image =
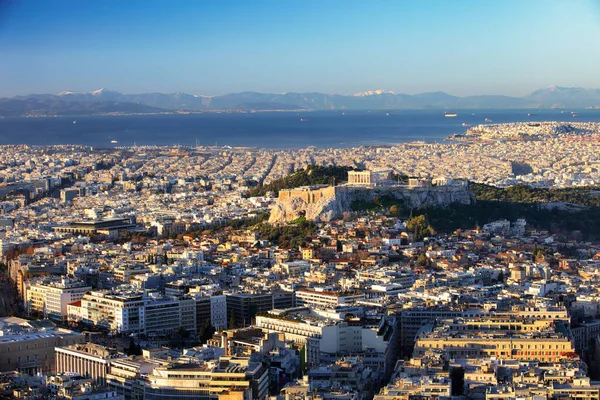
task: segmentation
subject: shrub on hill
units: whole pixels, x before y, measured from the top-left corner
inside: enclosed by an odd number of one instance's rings
[[[273,181],[266,185],[258,185],[248,190],[247,197],[265,196],[268,192],[272,192],[277,196],[278,192],[283,189],[290,189],[303,186],[312,185],[319,185],[324,184],[329,185],[347,180],[347,172],[353,169],[351,167],[329,166],[309,166],[305,169],[294,172],[286,176]]]

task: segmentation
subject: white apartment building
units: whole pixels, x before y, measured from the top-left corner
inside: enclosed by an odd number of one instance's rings
[[[144,307],[145,301],[142,293],[134,292],[113,293],[100,291],[93,291],[83,296],[78,311],[70,311],[70,318],[80,318],[84,323],[99,326],[117,332],[144,333],[145,327],[145,312]],[[77,306],[71,305],[71,310]]]
[[[381,371],[392,366],[392,361],[389,357],[393,351],[391,344],[394,328],[384,317],[377,326],[373,326],[323,319],[319,321],[301,314],[297,318],[285,316],[280,316],[275,313],[270,313],[271,315],[256,316],[256,326],[268,332],[284,333],[286,340],[292,340],[301,346],[306,344],[306,362],[310,365],[318,365],[321,360],[326,360],[337,357],[341,354],[350,354],[369,353],[368,359],[374,364],[368,365],[375,370],[380,369]]]
[[[67,305],[82,299],[85,293],[92,290],[92,288],[77,280],[67,278],[63,278],[59,281],[46,279],[25,287],[25,306],[29,313],[35,312],[43,314],[47,318],[58,321],[63,321],[67,320],[68,314]]]
[[[138,333],[142,334],[155,333],[163,334],[176,331],[181,327],[191,332],[196,332],[196,304],[193,298],[168,298],[136,291],[115,293],[99,291],[94,291],[83,296],[80,305],[74,304],[69,305],[69,316],[72,321],[82,321],[87,324],[104,327],[116,332]]]
[[[335,307],[344,304],[352,303],[356,301],[365,299],[365,293],[347,292],[336,292],[330,291],[320,288],[315,289],[301,289],[296,292],[296,302],[298,306],[308,306]]]

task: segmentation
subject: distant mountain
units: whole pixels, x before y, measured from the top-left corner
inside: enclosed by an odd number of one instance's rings
[[[87,115],[117,113],[126,113],[130,114],[139,113],[150,113],[164,111],[159,109],[140,104],[117,102],[119,101],[99,101],[73,102],[63,101],[58,98],[46,98],[41,96],[29,98],[0,98],[0,116],[50,116],[73,115]]]
[[[525,98],[536,103],[537,107],[544,108],[582,108],[600,105],[600,89],[588,89],[573,87],[575,88],[551,86],[550,88],[537,90]]]
[[[0,115],[13,115],[42,114],[46,115],[95,114],[114,112],[129,113],[145,113],[165,111],[234,111],[317,110],[435,109],[522,108],[583,108],[600,106],[600,89],[552,87],[538,90],[524,97],[514,97],[498,95],[484,95],[459,97],[442,92],[432,92],[413,95],[401,94],[378,89],[347,95],[315,93],[293,93],[275,94],[251,92],[234,93],[217,96],[202,96],[183,93],[164,94],[160,93],[122,94],[113,90],[102,89],[90,92],[62,92],[56,95],[48,94],[36,94],[0,99]]]

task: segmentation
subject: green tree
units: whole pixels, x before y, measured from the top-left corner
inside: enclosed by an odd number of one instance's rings
[[[299,355],[300,360],[299,371],[299,375],[303,375],[306,370],[306,345],[304,345],[300,348]]]
[[[419,215],[409,219],[406,224],[408,230],[412,232],[415,241],[419,241],[423,239],[423,238],[427,236],[431,236],[432,232],[428,223],[427,218],[424,214]]]
[[[396,216],[397,217],[400,215],[401,211],[400,207],[397,205],[395,204],[391,206],[389,210],[389,214],[392,216]]]

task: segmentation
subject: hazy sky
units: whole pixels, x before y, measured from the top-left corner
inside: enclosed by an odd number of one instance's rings
[[[600,88],[600,1],[517,0],[435,1],[318,0],[232,1],[45,0],[35,1],[0,0],[0,96],[34,93],[56,93],[64,90],[89,91],[104,87],[127,93],[154,91],[213,95],[241,91],[282,92],[305,92],[314,91],[346,94],[378,88],[404,93],[413,93],[442,90],[456,95],[485,94],[523,95],[535,89],[555,85]]]

